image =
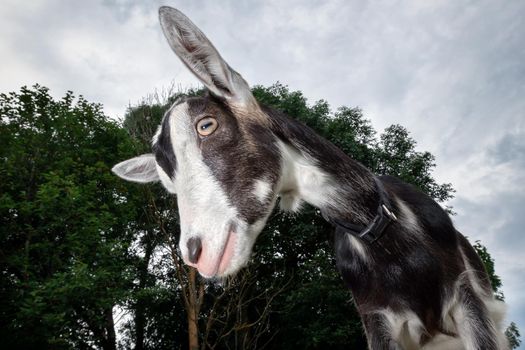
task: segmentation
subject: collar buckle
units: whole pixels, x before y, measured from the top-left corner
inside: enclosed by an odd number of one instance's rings
[[[381,206],[383,211],[387,216],[388,217],[393,221],[397,221],[397,218],[395,214],[391,211],[388,208],[385,204],[382,204]]]
[[[365,227],[359,226],[338,220],[327,220],[336,226],[336,233],[340,233],[351,234],[371,244],[381,238],[385,230],[389,224],[398,220],[395,214],[389,208],[390,203],[383,187],[379,179],[374,176],[375,181],[380,200],[376,215],[372,221]]]

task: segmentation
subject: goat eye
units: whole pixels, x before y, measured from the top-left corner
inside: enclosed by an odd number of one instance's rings
[[[218,125],[218,123],[216,119],[212,117],[205,117],[198,122],[196,128],[199,135],[203,136],[207,136],[211,134],[217,129]]]

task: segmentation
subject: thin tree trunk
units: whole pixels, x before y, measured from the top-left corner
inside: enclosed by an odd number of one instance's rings
[[[189,347],[190,350],[199,350],[198,324],[198,317],[200,306],[200,301],[198,300],[198,296],[196,282],[197,282],[196,275],[196,270],[190,267],[188,278],[189,300],[187,313],[188,317],[188,325]]]
[[[197,320],[192,313],[188,313],[188,327],[189,345],[189,349],[192,350],[197,350],[199,349],[198,328]]]

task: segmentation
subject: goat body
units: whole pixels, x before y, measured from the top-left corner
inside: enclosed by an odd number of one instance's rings
[[[495,299],[489,278],[479,257],[465,237],[455,229],[447,213],[431,198],[415,187],[390,176],[382,176],[377,179],[382,183],[398,220],[389,225],[380,239],[372,243],[366,242],[343,230],[337,230],[334,241],[337,266],[346,284],[351,290],[366,331],[371,349],[463,349],[504,349],[508,347],[506,338],[500,330],[505,310],[504,303]],[[336,200],[327,205],[317,205],[329,221],[350,221],[364,224],[370,222],[377,211],[379,199],[372,173],[307,127],[288,118],[279,112],[266,108],[275,125],[274,132],[282,141],[319,166],[337,187],[336,195],[327,185],[315,188],[319,196],[328,196]]]
[[[500,329],[504,310],[503,303],[495,299],[483,264],[468,241],[454,227],[447,213],[433,200],[414,187],[389,176],[378,177],[306,126],[273,109],[258,104],[244,79],[227,64],[200,30],[186,16],[174,9],[163,6],[160,10],[161,26],[172,49],[209,90],[208,96],[178,99],[166,114],[153,139],[153,152],[117,164],[112,171],[125,179],[138,182],[161,181],[168,191],[177,195],[181,226],[180,251],[186,263],[197,268],[204,277],[223,276],[235,273],[247,263],[255,241],[280,196],[280,205],[284,210],[297,211],[303,201],[317,207],[330,222],[344,222],[366,226],[375,219],[380,201],[386,196],[391,210],[397,218],[386,227],[381,238],[371,243],[339,227],[334,238],[337,266],[345,282],[352,291],[357,308],[361,316],[371,349],[506,349],[508,345]]]

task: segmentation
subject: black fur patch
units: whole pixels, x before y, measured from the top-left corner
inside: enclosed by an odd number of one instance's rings
[[[165,113],[161,126],[161,130],[157,140],[153,146],[153,151],[156,160],[159,165],[170,178],[173,178],[175,174],[177,165],[176,159],[173,147],[171,140],[170,123],[170,113],[173,107]]]

